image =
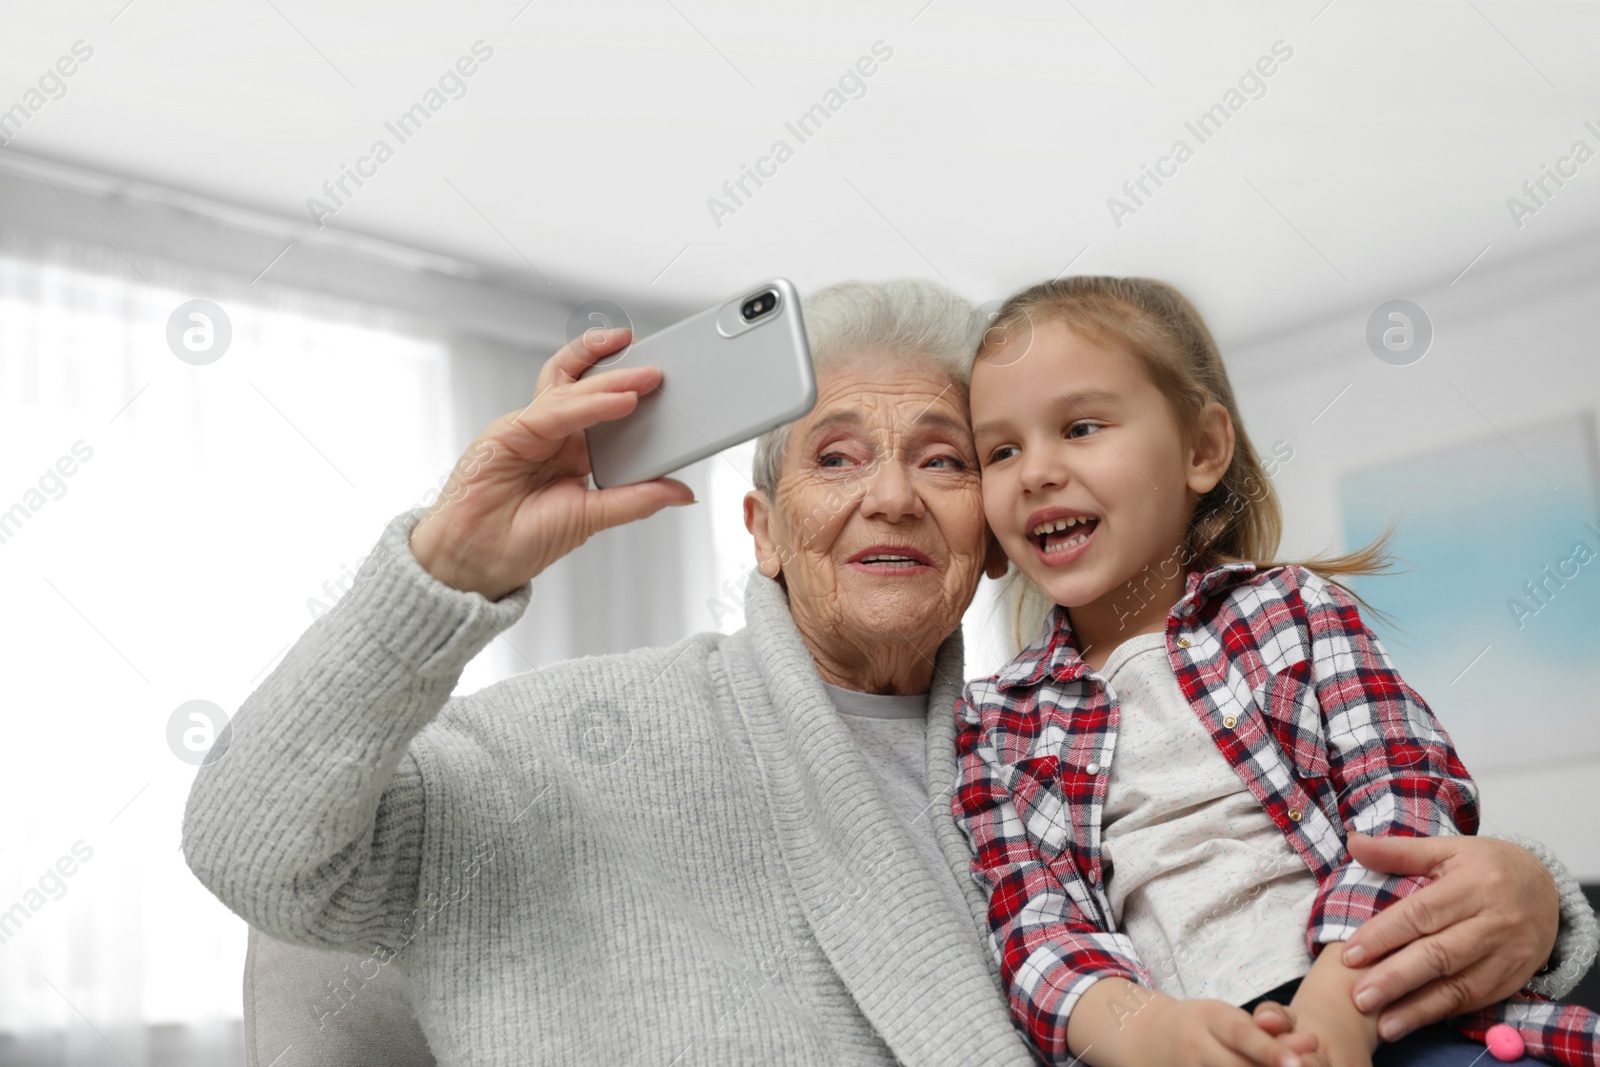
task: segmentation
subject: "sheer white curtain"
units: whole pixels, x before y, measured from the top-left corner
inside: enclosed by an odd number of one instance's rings
[[[0,228],[0,713],[0,810],[10,815],[0,841],[0,1055],[47,1033],[50,1063],[163,1063],[150,1028],[173,1024],[210,1032],[238,1020],[246,928],[191,876],[179,850],[183,806],[207,732],[188,715],[197,700],[232,714],[312,620],[339,597],[388,518],[432,499],[461,450],[488,420],[527,401],[550,342],[515,345],[445,334],[428,322],[330,297],[242,282],[177,265],[125,260],[115,249],[39,239]],[[468,666],[458,693],[569,656],[669,643],[717,624],[711,606],[720,578],[711,542],[712,508],[738,525],[739,502],[709,493],[709,471],[729,462],[717,456],[681,473],[704,503],[601,534],[540,577],[531,612]],[[233,335],[222,357],[199,367],[175,356],[167,336],[173,311],[197,297],[220,306]]]
[[[169,742],[169,722],[180,705],[202,699],[231,712],[342,585],[390,516],[435,492],[465,437],[452,416],[450,351],[444,341],[397,317],[327,299],[140,263],[137,271],[110,249],[30,242],[9,233],[0,239],[0,634],[4,730],[0,809],[8,814],[0,848],[0,1033],[65,1031],[69,1062],[148,1063],[147,1025],[238,1018],[245,927],[194,880],[178,851],[182,809],[195,770]],[[193,297],[214,300],[231,320],[232,344],[217,361],[200,367],[177,359],[166,340],[169,315]],[[462,684],[467,690],[524,666],[502,647],[480,658]]]

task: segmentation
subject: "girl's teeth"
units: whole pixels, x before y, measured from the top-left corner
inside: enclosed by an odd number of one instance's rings
[[[1034,528],[1032,532],[1033,536],[1042,536],[1081,524],[1087,525],[1095,520],[1087,516],[1064,519],[1043,523]]]
[[[1046,537],[1043,546],[1045,552],[1055,552],[1074,547],[1086,541],[1089,536],[1088,532],[1064,539]]]

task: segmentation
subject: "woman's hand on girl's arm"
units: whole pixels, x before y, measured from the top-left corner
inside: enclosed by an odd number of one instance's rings
[[[691,489],[671,478],[598,490],[589,486],[590,466],[584,430],[599,423],[624,417],[634,411],[640,396],[659,387],[662,372],[651,366],[609,370],[578,380],[586,369],[630,343],[630,330],[591,331],[561,349],[543,366],[533,399],[525,408],[495,420],[478,436],[452,474],[441,497],[411,533],[410,549],[430,575],[458,590],[476,592],[493,601],[513,591],[600,530],[650,516],[668,505],[694,503]]]
[[[1068,1045],[1072,1055],[1096,1067],[1330,1067],[1308,1035],[1294,1032],[1276,1035],[1264,1029],[1244,1010],[1217,1000],[1179,1000],[1120,978],[1103,978],[1091,985],[1074,1005],[1068,1027]]]
[[[1344,946],[1343,959],[1352,965],[1367,965],[1368,973],[1353,987],[1354,1002],[1369,1013],[1381,1009],[1380,1035],[1389,1042],[1441,1018],[1494,1004],[1522,987],[1549,958],[1556,939],[1560,905],[1559,893],[1549,872],[1529,852],[1510,842],[1484,837],[1368,837],[1351,832],[1348,842],[1353,858],[1371,871],[1431,877],[1433,882],[1394,904],[1362,925]]]

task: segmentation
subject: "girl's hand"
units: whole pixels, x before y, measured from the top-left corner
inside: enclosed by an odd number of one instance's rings
[[[1292,1029],[1311,1036],[1334,1067],[1371,1067],[1372,1056],[1379,1044],[1376,1019],[1357,1011],[1351,1001],[1351,988],[1365,974],[1363,970],[1345,966],[1340,955],[1342,941],[1325,944],[1306,975],[1302,978],[1289,1009],[1274,1005],[1283,1014]],[[1269,1026],[1274,1031],[1283,1032],[1279,1027]]]
[[[1315,998],[1308,998],[1297,995],[1292,1006],[1286,1006],[1268,1002],[1257,1007],[1257,1022],[1276,1033],[1299,1033],[1315,1043],[1332,1067],[1371,1067],[1375,1043],[1370,1034],[1370,1027],[1360,1016],[1342,1009],[1342,1005],[1325,1003]]]
[[[495,600],[516,589],[602,529],[644,518],[667,506],[695,502],[691,489],[670,478],[598,490],[589,486],[590,466],[584,430],[601,422],[622,418],[634,410],[640,396],[659,387],[662,375],[657,367],[638,367],[610,370],[579,380],[582,371],[631,342],[629,329],[592,330],[563,348],[544,365],[531,403],[492,422],[469,448],[436,503],[412,531],[409,547],[424,569],[447,585]]]
[[[1066,1036],[1067,1051],[1093,1067],[1330,1067],[1310,1036],[1285,1026],[1270,1031],[1241,1009],[1218,1000],[1180,1000],[1119,977],[1107,977],[1092,983],[1072,1008]]]
[[[1137,1048],[1132,1063],[1181,1067],[1330,1067],[1306,1028],[1271,1034],[1242,1009],[1218,1000],[1181,1000],[1165,998],[1153,1001],[1127,1022],[1129,1027],[1138,1027]],[[1355,1067],[1337,1061],[1334,1067]]]

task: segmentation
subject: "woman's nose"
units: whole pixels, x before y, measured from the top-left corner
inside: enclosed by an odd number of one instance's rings
[[[866,486],[860,507],[862,514],[867,517],[877,517],[892,522],[921,517],[924,513],[924,505],[904,464],[896,457],[886,457],[878,460],[867,475]]]

